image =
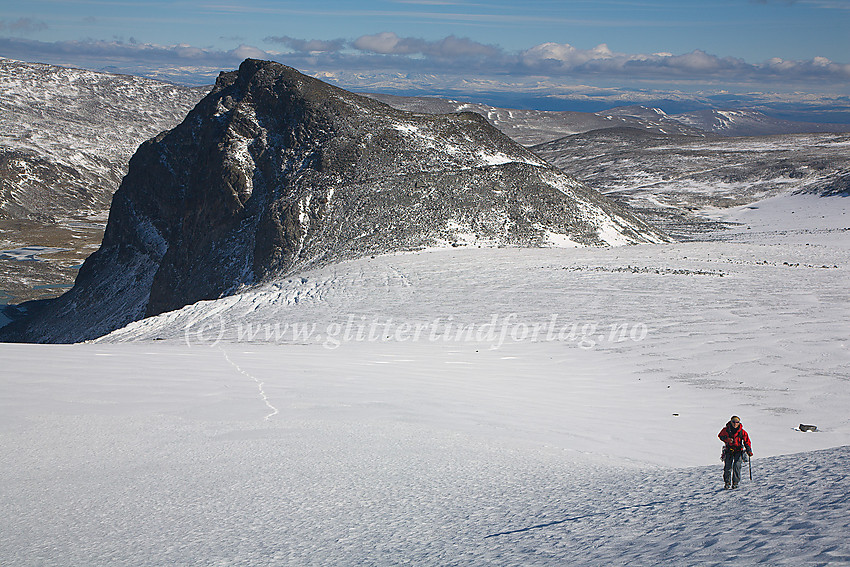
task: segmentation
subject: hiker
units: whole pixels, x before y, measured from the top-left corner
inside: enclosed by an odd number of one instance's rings
[[[726,489],[737,488],[740,480],[742,464],[745,460],[744,453],[749,457],[753,455],[749,436],[742,426],[739,417],[733,415],[730,420],[717,436],[725,445],[723,451],[724,470],[723,477]]]

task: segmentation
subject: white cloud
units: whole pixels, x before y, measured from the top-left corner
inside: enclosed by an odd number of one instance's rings
[[[343,49],[346,43],[343,39],[327,40],[312,39],[308,40],[295,38],[287,36],[269,36],[263,40],[267,42],[278,43],[285,45],[298,52],[311,53],[321,53],[336,52]]]
[[[353,42],[353,46],[362,51],[369,51],[384,54],[411,53],[412,52],[399,45],[402,39],[394,33],[390,32],[384,32],[379,34],[363,36]]]
[[[556,61],[567,66],[573,67],[584,64],[593,59],[610,59],[615,56],[606,44],[601,44],[590,50],[584,50],[578,49],[569,44],[561,44],[548,42],[536,46],[522,53],[522,58],[523,62],[529,65],[534,65],[542,61]]]
[[[808,61],[788,61],[777,57],[760,64],[754,64],[735,57],[719,57],[700,50],[678,55],[669,53],[635,54],[613,53],[605,43],[588,50],[578,49],[568,44],[544,43],[524,51],[520,57],[520,63],[524,71],[556,75],[625,77],[639,80],[677,78],[693,80],[764,81],[786,80],[803,81],[819,78],[824,80],[843,81],[850,78],[850,65],[835,63],[824,57],[816,57]]]
[[[281,43],[294,50],[283,54],[243,44],[229,50],[202,48],[187,44],[163,45],[149,43],[93,40],[46,42],[17,38],[0,38],[0,51],[4,56],[27,60],[37,60],[76,66],[130,70],[149,69],[148,74],[156,74],[158,69],[184,67],[205,68],[210,75],[215,70],[235,68],[245,58],[274,59],[300,69],[334,72],[343,71],[359,73],[364,76],[391,73],[461,77],[467,82],[477,77],[501,77],[503,81],[528,77],[547,78],[561,82],[579,80],[586,83],[596,81],[626,85],[648,85],[657,83],[745,85],[749,89],[765,85],[800,85],[805,91],[829,88],[831,92],[848,92],[850,65],[818,57],[803,62],[773,57],[762,63],[750,63],[738,58],[717,56],[698,49],[686,54],[659,53],[617,53],[603,43],[587,50],[565,43],[545,42],[518,53],[509,53],[497,47],[454,36],[433,40],[398,36],[393,31],[359,37],[355,41],[302,39],[285,36],[265,38],[267,41]]]
[[[428,41],[420,38],[400,37],[392,32],[383,32],[378,34],[361,36],[352,43],[353,47],[359,51],[390,55],[422,55],[440,58],[493,57],[501,55],[502,51],[497,47],[478,43],[466,38],[459,38],[452,35],[437,41]]]
[[[270,54],[256,47],[245,45],[241,45],[236,48],[228,52],[228,54],[239,60],[243,60],[248,58],[255,59],[270,59]]]
[[[199,48],[193,47],[187,44],[180,44],[173,47],[174,52],[181,58],[200,58],[204,56],[204,50]]]

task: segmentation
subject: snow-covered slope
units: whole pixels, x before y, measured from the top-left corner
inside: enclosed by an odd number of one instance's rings
[[[830,124],[799,122],[770,117],[759,111],[735,109],[737,110],[703,110],[673,115],[669,117],[682,124],[724,136],[755,136],[787,134],[830,132],[850,132],[850,125],[844,124]]]
[[[690,243],[598,249],[444,249],[358,259],[284,278],[241,295],[197,304],[131,325],[92,345],[0,345],[0,441],[5,457],[0,463],[0,563],[14,565],[136,565],[196,563],[258,565],[660,565],[840,565],[849,561],[850,405],[850,290],[850,213],[845,198],[789,194],[717,212],[718,220],[741,224]],[[738,491],[723,491],[717,433],[731,414],[741,415],[754,444],[755,458]],[[801,423],[818,425],[818,433],[798,432]]]
[[[0,562],[9,565],[180,565],[184,564],[297,565],[704,565],[840,565],[850,557],[847,539],[850,450],[843,448],[770,457],[761,420],[766,413],[749,399],[703,420],[698,434],[683,434],[670,414],[650,416],[633,399],[617,394],[606,376],[581,375],[591,368],[583,365],[563,376],[548,356],[571,357],[578,349],[553,349],[541,360],[540,353],[516,348],[492,351],[364,344],[330,353],[319,347],[222,345],[220,349],[143,345],[1,345],[7,370],[0,381],[0,442],[3,446],[0,530]],[[715,437],[729,413],[740,408],[757,450],[752,475],[736,492],[722,490],[719,462],[683,469],[695,447],[707,446],[715,457],[721,444]],[[622,407],[621,418],[662,465],[653,466],[604,455],[633,441],[608,437],[607,413],[610,406]],[[788,427],[780,434],[820,445],[819,433],[798,433]],[[571,413],[573,397],[585,398],[585,409],[579,416]],[[698,389],[690,403],[699,407]]]
[[[132,76],[110,74],[0,58],[0,218],[60,218],[104,211],[127,169],[127,162],[140,143],[160,132],[175,126],[205,93],[204,89],[189,88]]]
[[[595,420],[596,433],[612,441],[617,455],[657,463],[669,458],[649,441],[675,426],[676,438],[664,441],[686,465],[710,462],[716,457],[713,442],[697,447],[692,441],[715,415],[740,410],[759,423],[760,455],[844,444],[850,439],[850,423],[843,408],[850,404],[850,393],[843,378],[850,369],[848,326],[850,295],[846,288],[850,258],[848,207],[843,199],[808,196],[783,198],[731,211],[724,220],[747,223],[705,242],[609,249],[542,249],[450,250],[378,256],[301,273],[232,297],[203,302],[132,324],[105,337],[100,342],[164,341],[199,348],[214,346],[250,350],[256,347],[303,345],[304,352],[327,352],[331,358],[366,348],[371,361],[385,360],[397,372],[412,372],[423,379],[440,374],[431,364],[422,365],[427,347],[457,360],[465,378],[476,381],[475,391],[486,391],[489,377],[514,376],[516,392],[504,395],[506,413],[522,404],[524,388],[531,399],[550,397],[552,406],[529,413],[529,421],[501,427],[547,431],[566,446],[584,451],[607,453],[595,435],[575,437],[572,432],[584,420]],[[790,435],[790,427],[812,421],[824,430],[816,438]],[[641,407],[623,415],[632,400],[641,400]],[[417,362],[407,365],[400,361],[409,355]],[[647,425],[635,430],[635,420]]]
[[[718,234],[720,241],[611,249],[446,250],[382,256],[340,264],[236,298],[205,302],[135,324],[93,345],[0,345],[0,444],[4,449],[0,498],[0,563],[16,565],[284,564],[289,565],[612,565],[840,565],[850,560],[849,389],[848,207],[840,197],[785,196],[723,213],[741,226]],[[723,491],[717,433],[732,413],[742,416],[756,456],[738,491]],[[315,323],[321,338],[304,336],[303,324]],[[797,432],[799,423],[818,425],[818,433]],[[415,325],[439,321],[413,339]],[[455,332],[473,322],[473,337]],[[555,334],[549,337],[551,316],[557,315]],[[535,321],[547,323],[533,336]]]
[[[849,562],[850,424],[850,326],[850,206],[841,195],[841,178],[819,179],[808,194],[752,192],[773,198],[724,208],[689,200],[730,230],[701,233],[701,242],[609,248],[480,248],[467,246],[375,255],[307,269],[221,299],[200,302],[132,324],[90,345],[0,345],[0,478],[0,565],[173,565],[190,564],[289,565],[841,565]],[[752,473],[737,491],[722,491],[717,433],[732,412],[742,417],[756,449]],[[790,166],[768,172],[800,172],[803,165],[792,159],[794,140],[738,144],[730,156],[718,145],[704,150],[747,164],[746,152],[786,152]],[[836,160],[847,140],[812,138],[811,151]],[[585,140],[588,155],[611,134],[622,147],[648,138],[620,131]],[[668,150],[653,145],[655,160],[688,161],[667,138]],[[714,198],[713,180],[696,188]],[[801,433],[800,423],[818,425],[819,432]],[[116,315],[132,306],[106,302]],[[402,123],[397,135],[416,134]],[[456,158],[488,161],[473,154]]]

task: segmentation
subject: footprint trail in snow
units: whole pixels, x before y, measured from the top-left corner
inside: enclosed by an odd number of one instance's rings
[[[265,404],[272,412],[263,417],[267,422],[269,419],[280,412],[274,405],[272,405],[264,389],[264,382],[260,380],[251,374],[244,370],[237,364],[230,359],[227,353],[223,348],[219,347],[219,349],[222,353],[226,361],[241,374],[251,379],[256,383],[260,397],[261,397]]]

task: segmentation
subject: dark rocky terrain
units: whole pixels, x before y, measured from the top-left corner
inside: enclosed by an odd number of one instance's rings
[[[469,112],[444,115],[412,114],[331,86],[277,63],[246,60],[237,72],[222,73],[211,93],[191,111],[181,125],[144,143],[130,161],[129,171],[114,197],[102,246],[83,264],[73,290],[3,329],[3,339],[67,342],[94,338],[137,319],[236,292],[241,288],[313,266],[374,254],[449,245],[499,245],[542,246],[569,243],[596,245],[666,241],[664,235],[554,167],[498,131],[479,115]]]

